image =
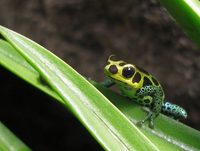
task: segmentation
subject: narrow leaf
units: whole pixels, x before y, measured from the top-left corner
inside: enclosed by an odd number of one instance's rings
[[[161,3],[168,11],[175,20],[183,29],[194,42],[200,47],[200,0],[160,0]]]
[[[0,26],[0,32],[4,38],[8,40],[11,45],[18,50],[18,51],[30,64],[50,86],[62,99],[66,107],[71,110],[74,114],[90,132],[99,142],[105,149],[110,150],[158,150],[155,144],[154,144],[135,126],[126,118],[123,114],[86,80],[68,65],[41,46],[30,40],[12,31]]]
[[[0,122],[0,151],[31,151],[31,149],[29,148],[20,140],[6,127]]]
[[[165,116],[161,115],[156,120],[156,129],[154,130],[149,129],[148,126],[143,126],[145,127],[139,129],[141,133],[142,133],[160,150],[199,150],[200,146],[199,142],[200,140],[200,135],[199,131],[193,129]],[[53,97],[57,100],[63,102],[57,94],[49,87],[39,82],[39,73],[36,71],[31,71],[34,70],[26,61],[23,57],[15,53],[19,53],[6,41],[0,40],[0,64],[4,66],[14,73],[20,77],[48,94]],[[146,114],[142,108],[137,104],[107,89],[94,82],[92,83],[119,109],[123,112],[130,121],[134,123],[137,121],[143,119]],[[25,68],[30,66],[32,69]],[[106,109],[110,111],[110,107]],[[145,142],[137,142],[142,144]],[[21,74],[25,72],[27,74]],[[129,135],[133,135],[131,132]],[[136,142],[135,138],[133,138]]]

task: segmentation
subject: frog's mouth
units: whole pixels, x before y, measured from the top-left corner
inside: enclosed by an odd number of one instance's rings
[[[133,87],[129,86],[129,84],[121,81],[110,76],[107,77],[109,78],[116,83],[120,85],[127,90],[132,90],[132,88]]]

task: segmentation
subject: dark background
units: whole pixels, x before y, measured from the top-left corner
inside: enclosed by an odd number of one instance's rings
[[[24,35],[37,42],[53,52],[64,60],[80,73],[95,80],[100,81],[104,78],[103,71],[103,67],[108,56],[113,53],[119,56],[124,60],[141,66],[157,77],[164,88],[167,98],[173,102],[183,106],[189,114],[188,119],[183,122],[190,126],[200,130],[200,92],[199,88],[200,84],[200,51],[195,45],[183,32],[174,21],[170,18],[168,13],[163,9],[157,1],[153,0],[53,0],[0,0],[0,24]],[[53,101],[45,95],[14,76],[1,67],[0,69],[1,99],[0,112],[0,120],[5,124],[30,147],[35,150],[47,151],[62,150],[83,150],[84,148],[88,150],[101,150],[101,148],[70,113],[65,108]]]

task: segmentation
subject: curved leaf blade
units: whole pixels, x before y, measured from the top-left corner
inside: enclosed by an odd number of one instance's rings
[[[69,66],[67,65],[61,60],[49,52],[44,48],[30,40],[12,31],[0,26],[0,32],[18,51],[39,73],[48,83],[52,88],[62,99],[67,108],[69,108],[74,114],[90,132],[102,145],[105,149],[112,150],[160,150],[135,126],[114,106],[100,93],[86,80],[82,77],[74,70]]]
[[[3,122],[2,124],[0,120],[0,150],[3,151],[31,151],[31,149],[29,148],[20,140],[6,127],[3,124]]]
[[[140,131],[150,140],[161,150],[199,150],[200,148],[200,143],[199,145],[200,137],[200,132],[193,129],[171,119],[165,116],[160,115],[156,121],[156,129],[152,130],[146,127],[140,128]],[[31,72],[32,71],[24,67],[24,63],[31,67],[25,60],[22,56],[16,54],[15,49],[9,44],[6,41],[0,40],[0,65],[4,66],[13,72],[17,75],[25,80],[43,91],[63,103],[59,96],[51,89],[42,84],[38,82],[39,74],[37,71]],[[145,111],[141,110],[139,105],[135,103],[130,101],[123,97],[93,82],[93,83],[105,96],[111,100],[113,104],[125,114],[127,118],[134,123],[141,119],[145,116]],[[21,74],[26,70],[27,74]],[[18,68],[15,67],[17,64]],[[20,65],[21,61],[23,63]]]
[[[161,4],[165,7],[175,20],[183,29],[194,42],[200,47],[200,1],[198,0],[160,0]]]
[[[140,129],[149,139],[156,144],[158,143],[163,145],[158,145],[160,150],[171,150],[166,145],[162,144],[162,140],[166,140],[165,141],[180,147],[179,150],[186,150],[191,151],[196,150],[200,150],[200,132],[179,122],[161,114],[155,121],[156,128],[153,130],[148,128],[148,124],[147,126]],[[136,103],[131,101],[126,98],[122,97],[122,96],[104,88],[100,85],[99,84],[94,82],[94,84],[110,101],[124,113],[126,117],[128,117],[130,121],[134,122],[139,120],[143,118],[146,114],[144,110]],[[158,136],[161,140],[157,140]],[[177,147],[176,150],[178,149]]]

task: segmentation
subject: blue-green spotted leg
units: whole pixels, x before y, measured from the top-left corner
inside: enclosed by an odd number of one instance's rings
[[[161,111],[162,104],[164,99],[162,91],[160,87],[158,87],[150,85],[151,86],[147,86],[143,87],[136,92],[137,97],[140,97],[142,99],[147,97],[145,96],[150,96],[152,97],[152,101],[150,110],[148,114],[143,120],[138,122],[137,124],[138,126],[142,126],[145,122],[149,120],[149,126],[150,128],[154,128],[154,119],[158,116]]]
[[[182,119],[186,119],[187,117],[187,113],[185,109],[177,105],[172,103],[165,100],[166,101],[162,104],[162,108],[161,112],[166,115],[172,118],[177,120]]]

